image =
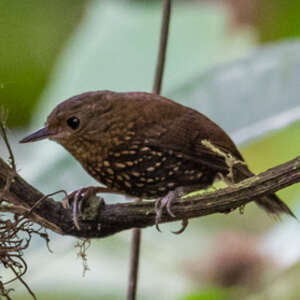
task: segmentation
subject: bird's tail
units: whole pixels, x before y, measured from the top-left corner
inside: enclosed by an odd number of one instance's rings
[[[270,194],[272,195],[267,195],[260,198],[255,201],[256,202],[258,206],[262,207],[266,212],[271,214],[275,216],[279,216],[282,213],[284,213],[296,218],[296,217],[289,207],[277,196],[274,194]]]
[[[296,217],[289,207],[277,196],[274,194],[269,194],[271,195],[266,195],[259,198],[255,200],[256,204],[261,207],[268,213],[278,218],[280,214],[284,213],[296,218]],[[241,181],[254,175],[248,168],[245,164],[237,164],[233,171],[233,178],[235,183],[237,183]]]

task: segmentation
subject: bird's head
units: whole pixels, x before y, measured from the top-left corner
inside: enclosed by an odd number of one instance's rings
[[[20,143],[27,143],[47,139],[53,140],[65,146],[68,143],[77,140],[80,136],[87,137],[92,136],[95,132],[106,129],[100,127],[105,126],[106,122],[101,122],[105,114],[111,110],[112,104],[110,95],[115,93],[108,91],[97,91],[95,92],[88,92],[69,98],[55,107],[48,117],[44,127],[21,140]]]

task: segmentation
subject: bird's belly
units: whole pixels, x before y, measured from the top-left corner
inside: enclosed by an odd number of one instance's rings
[[[137,149],[123,150],[116,152],[111,152],[105,159],[100,162],[91,163],[84,168],[97,180],[105,185],[113,191],[123,193],[130,196],[149,199],[162,197],[170,191],[174,190],[178,187],[196,186],[200,189],[211,185],[216,175],[216,173],[207,167],[200,164],[190,159],[186,159],[180,154],[168,151],[167,152],[150,149],[148,146]]]

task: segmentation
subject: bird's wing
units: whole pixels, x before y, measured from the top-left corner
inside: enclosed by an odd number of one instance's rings
[[[198,112],[173,102],[165,102],[156,106],[152,104],[150,108],[151,116],[149,112],[147,119],[147,107],[145,107],[146,115],[143,119],[144,123],[143,130],[139,133],[147,139],[148,144],[162,151],[167,151],[172,150],[177,152],[183,154],[185,158],[191,159],[199,163],[219,171],[228,171],[228,162],[225,158],[228,156],[238,160],[243,160],[243,158],[230,138],[221,128],[205,116]]]

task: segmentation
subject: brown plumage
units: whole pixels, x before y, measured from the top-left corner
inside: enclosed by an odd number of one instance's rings
[[[67,149],[81,164],[88,173],[98,181],[106,186],[109,191],[135,197],[150,199],[165,198],[169,193],[180,189],[184,192],[209,187],[219,173],[232,182],[237,182],[254,175],[243,162],[243,158],[230,138],[220,127],[201,113],[160,96],[147,93],[117,93],[110,91],[98,91],[84,93],[73,97],[63,102],[56,107],[49,116],[44,128],[21,141],[26,142],[34,141],[44,138],[48,138],[57,142]],[[283,212],[293,216],[292,211],[274,194],[256,200],[257,203],[270,213],[278,215]],[[233,164],[232,171],[221,154],[205,145],[202,141],[208,141],[224,154],[231,156],[240,163]],[[229,170],[234,174],[228,178]]]

